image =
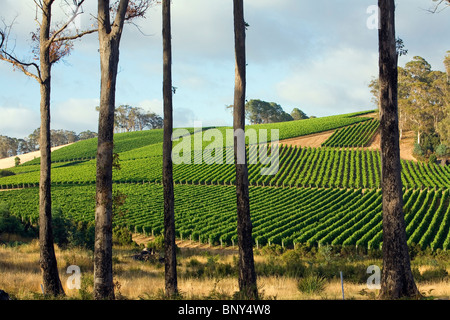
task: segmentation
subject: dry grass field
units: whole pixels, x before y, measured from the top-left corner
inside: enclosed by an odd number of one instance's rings
[[[200,248],[186,241],[178,244],[180,249],[178,260],[179,289],[182,299],[194,300],[207,299],[231,299],[238,288],[236,278],[224,271],[236,264],[236,250],[206,247]],[[132,259],[131,256],[141,251],[134,246],[115,246],[113,259],[116,288],[116,298],[132,300],[154,300],[163,298],[162,294],[164,287],[164,265],[159,262],[140,261]],[[0,288],[8,293],[13,299],[24,300],[44,299],[40,286],[42,280],[39,268],[39,248],[37,240],[17,246],[0,246]],[[338,300],[343,298],[339,276],[323,281],[323,288],[314,292],[301,292],[298,288],[300,277],[294,277],[280,274],[258,276],[258,286],[263,300]],[[93,256],[91,251],[80,249],[61,250],[57,246],[56,251],[61,280],[68,299],[91,299],[93,272]],[[421,292],[429,299],[450,299],[450,285],[448,275],[440,280],[424,281],[417,282]],[[345,298],[350,300],[375,299],[378,290],[369,290],[366,284],[344,280],[344,290]],[[438,261],[431,259],[426,260],[422,259],[412,263],[422,274],[435,270],[437,264],[446,266],[450,272],[449,261]],[[81,268],[81,289],[69,289],[67,283],[70,275],[65,272],[70,265],[76,265]],[[255,263],[266,268],[280,266],[278,257],[269,256],[256,249],[255,254]],[[367,259],[362,263],[382,265],[380,260]],[[359,260],[344,262],[348,265],[361,265]],[[209,275],[207,270],[216,270]],[[308,257],[303,260],[308,263]],[[198,273],[203,269],[203,274]]]

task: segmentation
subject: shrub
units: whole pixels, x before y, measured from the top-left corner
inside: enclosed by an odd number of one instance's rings
[[[161,253],[164,252],[164,236],[162,235],[158,235],[160,236],[156,236],[154,240],[153,240],[147,244],[147,248],[152,249],[157,252]]]
[[[420,156],[424,156],[422,155],[424,154],[421,146],[419,145],[421,144],[415,143],[414,146],[413,150],[413,154]]]
[[[69,241],[69,235],[71,230],[73,226],[73,223],[65,217],[63,216],[61,208],[57,207],[52,209],[52,227],[53,237],[54,243],[58,245],[61,248],[67,248]]]
[[[79,221],[72,226],[71,231],[69,235],[69,242],[71,246],[78,247],[83,247],[90,250],[94,251],[95,239],[95,222],[93,221],[89,222],[85,222]]]
[[[134,243],[132,239],[132,233],[126,228],[117,226],[113,228],[113,243],[121,245],[129,245]]]
[[[0,233],[5,233],[18,234],[23,235],[24,231],[24,228],[21,222],[17,217],[13,216],[10,214],[9,205],[6,203],[0,203]]]
[[[326,279],[323,277],[318,275],[312,274],[300,279],[298,282],[297,287],[299,291],[308,294],[315,294],[323,292],[325,288],[326,284]]]
[[[447,146],[443,144],[441,144],[436,148],[435,152],[438,157],[441,157],[446,156],[449,150]]]
[[[95,238],[95,222],[75,222],[65,216],[60,208],[57,207],[52,210],[52,223],[54,243],[64,250],[73,247],[82,247],[90,250],[94,250]]]
[[[436,154],[431,154],[428,161],[429,161],[430,164],[435,164],[437,160],[437,158]]]
[[[277,256],[283,254],[285,251],[285,249],[281,246],[277,244],[270,244],[272,245],[267,245],[262,248],[261,249],[261,254],[266,255],[272,255]]]
[[[203,278],[201,277],[209,278],[213,278],[218,279],[230,276],[237,276],[237,267],[229,263],[223,263],[219,262],[219,255],[212,255],[207,252],[205,252],[204,256],[208,259],[206,263],[202,263],[194,258],[189,260],[186,265],[187,269],[184,277],[191,278],[189,277],[198,278]]]
[[[7,170],[0,170],[0,177],[3,177],[15,175],[15,173],[11,171]]]
[[[448,278],[449,275],[445,267],[440,267],[436,269],[432,269],[426,270],[424,271],[421,276],[423,281],[443,281]]]
[[[285,265],[285,274],[289,277],[302,277],[305,273],[306,268],[301,258],[303,258],[302,257],[299,251],[293,250],[289,250],[284,253],[281,258]]]

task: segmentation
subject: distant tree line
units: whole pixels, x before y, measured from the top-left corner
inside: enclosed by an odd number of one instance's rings
[[[416,133],[416,141],[414,149],[414,153],[418,156],[429,156],[433,154],[444,159],[450,151],[450,92],[449,88],[450,62],[450,51],[448,51],[444,61],[446,72],[432,70],[431,65],[422,57],[416,56],[403,67],[398,67],[398,110],[400,139],[402,138],[403,132],[411,130]],[[370,82],[369,86],[373,95],[373,100],[378,106],[379,100],[379,88],[378,79],[374,79]]]
[[[153,112],[146,111],[139,107],[133,107],[129,105],[121,105],[115,108],[114,117],[114,132],[124,132],[141,131],[145,129],[161,129],[163,126],[163,121],[162,117]],[[99,107],[97,105],[96,110],[99,111]]]
[[[257,99],[253,99],[246,102],[245,107],[245,115],[246,119],[250,121],[251,124],[263,124],[270,123],[291,121],[296,120],[308,119],[309,117],[301,110],[297,108],[293,109],[290,114],[284,111],[282,107],[278,104],[274,102],[268,102]],[[233,110],[233,105],[228,105],[227,109]]]
[[[17,138],[0,135],[0,158],[4,158],[18,155],[39,150],[40,127],[24,138]],[[96,137],[97,137],[97,133],[88,130],[81,132],[78,134],[74,131],[59,129],[57,130],[51,129],[51,146],[54,147]]]

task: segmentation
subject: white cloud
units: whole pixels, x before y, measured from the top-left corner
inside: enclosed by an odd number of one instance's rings
[[[367,83],[377,74],[377,31],[367,29],[367,7],[376,4],[375,0],[317,1],[297,0],[245,0],[245,19],[250,25],[247,34],[247,55],[248,69],[247,98],[278,102],[288,112],[294,107],[299,107],[308,114],[317,116],[360,108],[372,107]],[[223,118],[225,123],[231,121],[231,116],[223,110],[225,105],[232,103],[234,78],[234,53],[232,0],[173,0],[172,14],[173,66],[173,85],[179,88],[174,98],[175,125],[189,126],[198,118],[210,124]],[[126,25],[121,42],[121,53],[116,95],[117,105],[126,104],[145,107],[147,103],[157,114],[162,114],[162,64],[161,5],[150,8],[146,19],[135,20],[147,37],[132,25]],[[97,114],[78,106],[78,102],[99,96],[99,78],[98,35],[91,35],[76,42],[73,54],[67,58],[68,65],[58,64],[52,71],[53,127],[67,125],[73,130],[77,124],[85,129],[97,130]],[[409,55],[400,59],[401,66],[415,55],[423,56],[436,69],[443,69],[442,60],[448,47],[446,32],[450,26],[447,11],[432,16],[424,11],[432,2],[422,0],[397,0],[397,33],[404,41]],[[0,105],[9,106],[21,105],[39,112],[39,87],[34,81],[18,73],[6,72],[7,66],[2,66]],[[36,29],[34,2],[29,0],[2,0],[2,14],[8,23],[19,12],[14,31],[17,42],[16,51],[20,57],[29,58],[29,34]],[[88,27],[96,13],[96,1],[87,1],[81,21],[84,27]],[[53,21],[61,20],[62,15],[57,15]],[[59,12],[58,1],[54,11]]]
[[[182,107],[174,107],[173,112],[173,127],[175,128],[188,127],[193,127],[194,123],[197,119],[194,112],[190,109]]]
[[[139,107],[147,111],[152,112],[162,117],[163,113],[163,103],[161,100],[157,99],[153,99],[151,100],[146,100],[140,101],[137,105],[137,107]]]
[[[342,111],[356,109],[369,109],[373,107],[370,104],[370,92],[367,85],[373,75],[376,75],[377,69],[377,59],[376,54],[372,54],[364,51],[359,51],[353,48],[339,48],[329,53],[321,59],[314,62],[308,65],[298,65],[288,77],[276,85],[276,89],[281,99],[299,106],[302,110],[311,115],[322,116],[328,114],[336,114]]]
[[[78,133],[87,130],[98,132],[98,113],[94,108],[99,105],[99,99],[76,99],[72,98],[62,102],[54,103],[51,110],[51,129],[62,129],[74,131]]]
[[[19,138],[23,138],[27,136],[40,126],[40,118],[39,114],[32,110],[28,108],[22,106],[16,107],[8,107],[0,106],[0,135],[4,135]]]

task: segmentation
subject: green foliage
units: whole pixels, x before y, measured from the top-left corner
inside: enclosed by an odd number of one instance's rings
[[[123,245],[130,245],[134,243],[132,239],[132,233],[126,228],[118,226],[113,227],[113,242],[114,244]]]
[[[69,241],[69,235],[73,227],[73,223],[63,215],[61,207],[57,207],[52,209],[52,230],[54,243],[58,245],[61,248],[67,248]]]
[[[430,155],[428,160],[429,164],[435,164],[437,160],[437,158],[436,154],[432,154]]]
[[[188,278],[206,278],[221,279],[229,276],[233,276],[233,277],[237,275],[237,264],[224,263],[219,261],[220,258],[219,255],[213,255],[207,252],[204,253],[207,260],[206,263],[202,263],[196,259],[191,259],[187,262],[186,266],[187,270],[184,276]]]
[[[379,121],[376,119],[358,123],[357,125],[348,126],[334,132],[322,145],[322,147],[363,147],[368,145],[374,135],[377,131],[379,127]]]
[[[322,293],[325,289],[327,281],[324,277],[313,274],[310,274],[303,278],[299,279],[297,286],[298,290],[303,293],[310,294],[318,294]]]
[[[5,177],[15,175],[15,173],[11,171],[7,170],[0,170],[0,177]]]
[[[15,167],[18,167],[20,165],[20,161],[21,161],[19,157],[17,157],[19,156],[15,157],[14,161],[15,159]]]
[[[355,248],[378,252],[382,241],[380,180],[381,172],[381,157],[378,151],[329,148],[306,148],[283,146],[279,148],[279,170],[273,175],[261,176],[262,164],[249,162],[248,170],[249,174],[253,235],[255,241],[262,247],[261,252],[272,252],[273,256],[284,254],[285,248],[295,246],[304,253],[311,252],[320,243],[322,248],[331,245],[335,248]],[[214,244],[231,245],[237,243],[235,208],[235,166],[224,164],[174,165],[174,174],[176,205],[176,237]],[[114,226],[158,236],[164,229],[161,171],[162,166],[161,137],[156,130],[117,135],[116,147],[125,151],[116,153],[120,156],[120,170],[114,170]],[[450,247],[448,193],[430,191],[449,188],[450,172],[448,167],[402,160],[402,180],[404,188],[405,220],[410,226],[408,236],[422,248],[443,249]],[[64,229],[57,236],[62,246],[93,245],[96,160],[92,159],[52,163],[52,203],[62,210],[62,219],[55,213],[55,230]],[[9,203],[11,215],[29,224],[38,223],[38,201],[39,165],[22,165],[10,171],[17,174],[0,178],[1,189],[24,188],[0,193],[0,200]],[[361,127],[377,123],[362,117],[354,117],[363,113],[251,126],[247,128],[280,129],[280,139],[325,130],[359,122]],[[285,268],[292,274],[302,272],[295,263],[284,262],[278,268]],[[249,160],[254,159],[260,149],[252,145],[247,148]],[[131,238],[127,230],[118,228],[121,240],[126,242]],[[266,272],[270,272],[270,266],[261,266]]]
[[[83,247],[90,250],[94,251],[95,239],[95,221],[84,222],[86,221],[78,221],[74,223],[68,238],[69,245],[76,247]]]
[[[147,248],[150,249],[151,249],[157,252],[162,253],[164,252],[164,236],[162,235],[158,235],[160,236],[156,236],[153,240],[148,243],[147,244]]]
[[[435,151],[437,156],[440,157],[446,156],[448,154],[449,150],[449,149],[446,145],[442,144],[441,144],[436,147],[436,151]]]
[[[24,233],[24,229],[22,224],[20,220],[16,217],[11,215],[10,210],[8,204],[3,202],[2,204],[0,201],[0,234],[3,233],[18,234],[22,234]]]
[[[279,147],[279,162],[278,171],[273,175],[261,176],[261,169],[270,165],[263,165],[257,158],[259,150],[257,146],[250,146],[247,151],[249,159],[257,160],[248,164],[249,180],[251,185],[306,187],[380,188],[381,158],[378,151],[322,148],[307,148],[283,146]],[[233,184],[235,177],[234,166],[227,164],[225,160],[223,164],[184,164],[174,165],[174,182],[184,184]],[[162,175],[162,157],[156,156],[149,159],[121,160],[121,170],[113,172],[113,180],[117,183],[160,183]],[[449,182],[447,168],[437,168],[432,164],[422,164],[411,161],[402,161],[402,180],[405,187],[410,188],[432,187],[445,188]],[[95,185],[95,159],[78,163],[52,164],[52,180],[54,184],[71,186],[76,185]],[[38,186],[39,181],[39,174],[38,167],[29,172],[23,171],[26,167],[20,166],[20,174],[0,178],[0,189],[7,189]],[[119,215],[123,215],[121,203],[128,201],[126,192],[122,194],[114,193],[118,206],[115,211]]]
[[[87,249],[94,250],[95,238],[95,225],[94,221],[87,222],[79,221],[74,221],[68,218],[60,207],[57,207],[52,209],[52,228],[54,241],[61,249],[69,249],[73,247],[83,247]]]
[[[421,282],[438,282],[447,281],[450,279],[449,274],[444,266],[437,266],[437,267],[431,268],[422,272],[421,273],[417,267],[413,268],[412,269],[413,275],[415,280]]]
[[[421,136],[421,143],[420,143],[423,153],[426,154],[433,153],[440,144],[440,139],[438,135],[436,134],[431,134],[423,133]]]
[[[306,268],[302,260],[302,256],[298,251],[294,250],[288,250],[282,255],[281,259],[284,263],[286,277],[287,276],[296,278],[304,276],[306,271]]]
[[[290,116],[291,115],[293,119],[294,120],[298,120],[309,119],[309,117],[301,110],[297,108],[294,108],[291,112]]]
[[[266,255],[270,255],[277,256],[282,254],[285,252],[285,248],[277,244],[273,244],[269,245],[265,245],[262,249],[261,247],[261,254]]]
[[[82,273],[80,290],[78,290],[78,293],[81,300],[93,300],[94,295],[93,297],[94,278],[92,274],[84,273]]]
[[[382,237],[381,208],[382,204],[381,191],[374,189],[364,191],[333,188],[290,188],[251,186],[250,190],[253,236],[262,247],[270,241],[272,245],[260,251],[265,252],[273,251],[273,255],[282,254],[284,247],[294,245],[305,254],[320,242],[322,251],[328,244],[334,247],[341,245],[345,247],[358,245],[358,249],[370,246],[371,250],[378,250]],[[235,210],[235,186],[179,184],[175,189],[176,205],[176,234],[178,238],[190,239],[204,243],[230,245],[237,242]],[[424,189],[409,190],[404,191],[405,220],[407,224],[408,236],[423,248],[430,247],[434,249],[449,247],[450,209],[447,192]],[[122,206],[126,213],[121,217],[114,217],[115,226],[127,226],[128,229],[158,236],[163,230],[163,187],[159,184],[119,184],[115,188],[128,195],[128,201]],[[65,217],[74,223],[83,223],[79,235],[73,231],[69,243],[78,238],[85,239],[82,235],[92,228],[86,224],[94,222],[95,195],[95,186],[53,186],[52,195],[60,205]],[[25,222],[37,218],[38,188],[27,188],[22,190],[13,190],[6,192],[0,192],[0,201],[8,200],[12,216],[22,217]],[[155,241],[163,248],[162,235]],[[341,252],[336,250],[331,256]],[[434,169],[438,169],[442,166],[436,165]]]
[[[419,156],[423,156],[424,154],[424,152],[420,144],[416,143],[415,142],[413,150],[413,154]]]

